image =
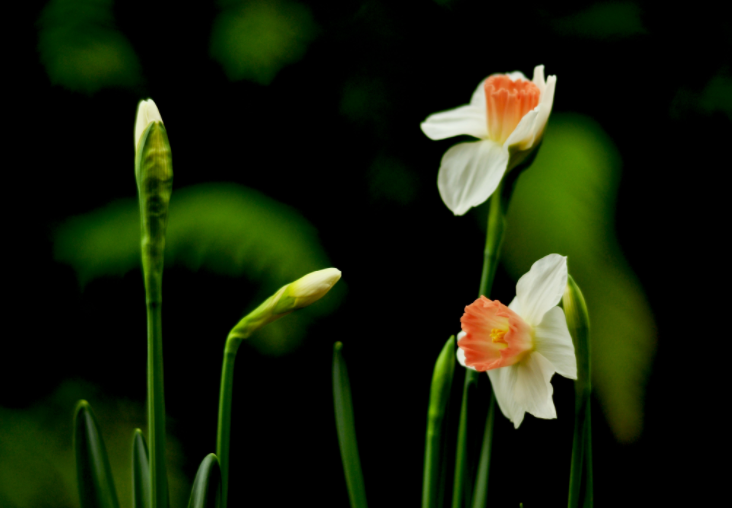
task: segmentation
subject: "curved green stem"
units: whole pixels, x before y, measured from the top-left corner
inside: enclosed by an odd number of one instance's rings
[[[232,397],[233,389],[234,365],[239,342],[238,340],[227,340],[224,356],[222,368],[218,419],[216,453],[218,457],[221,471],[222,491],[221,508],[226,508],[228,492],[228,473],[230,438]]]

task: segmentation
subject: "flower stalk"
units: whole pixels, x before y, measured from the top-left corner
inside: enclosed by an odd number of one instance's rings
[[[575,425],[570,476],[569,499],[568,508],[591,507],[593,498],[592,475],[591,402],[591,373],[589,331],[590,329],[589,316],[585,300],[579,287],[569,275],[565,292],[563,296],[563,304],[570,333],[573,338],[577,361],[577,379],[575,383]]]
[[[486,241],[484,252],[484,258],[479,291],[479,296],[486,295],[490,292],[495,277],[505,230],[505,210],[508,205],[501,202],[503,181],[490,197]],[[464,493],[473,491],[470,483],[467,460],[466,447],[468,430],[467,425],[468,421],[469,401],[478,381],[479,373],[471,369],[466,369],[458,432],[457,446],[452,504],[452,508],[461,508],[470,501],[464,503]],[[489,405],[489,411],[481,451],[480,465],[476,479],[474,504],[482,501],[483,505],[475,504],[473,506],[485,506],[486,499],[493,423],[493,416],[495,409],[495,398],[492,393]]]
[[[166,447],[162,333],[162,283],[164,252],[169,200],[171,195],[173,171],[170,146],[166,130],[155,105],[151,100],[141,102],[138,109],[135,133],[136,148],[135,171],[139,197],[141,221],[141,242],[142,262],[146,296],[148,343],[147,379],[148,425],[150,436],[151,508],[168,508],[168,493],[165,454]]]
[[[227,502],[229,470],[228,472],[231,427],[231,413],[235,359],[239,346],[255,332],[264,326],[287,315],[293,311],[310,305],[324,296],[341,277],[341,272],[333,267],[313,272],[281,288],[243,318],[239,322],[230,332],[226,341],[222,368],[217,433],[216,453],[221,471],[221,508],[226,508]]]

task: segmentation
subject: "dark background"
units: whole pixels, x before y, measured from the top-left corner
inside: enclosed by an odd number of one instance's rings
[[[0,357],[0,404],[8,436],[22,436],[21,426],[43,436],[44,423],[19,425],[47,418],[70,422],[74,396],[89,398],[105,429],[123,425],[103,409],[116,400],[140,409],[145,395],[144,297],[139,269],[79,284],[74,268],[54,258],[54,232],[69,218],[134,195],[132,132],[136,102],[152,96],[162,113],[175,157],[175,189],[208,182],[236,182],[294,208],[317,229],[317,237],[332,265],[344,271],[339,310],[312,323],[302,344],[279,356],[244,346],[237,359],[231,461],[231,505],[348,504],[332,413],[330,370],[333,341],[342,340],[350,372],[366,489],[372,506],[415,505],[420,497],[426,408],[432,365],[446,337],[456,332],[463,307],[477,295],[484,238],[477,218],[456,218],[442,205],[435,184],[440,157],[453,141],[434,143],[421,134],[417,124],[431,113],[465,103],[476,84],[491,72],[530,71],[539,62],[559,78],[553,114],[579,113],[595,120],[613,141],[623,163],[613,226],[623,252],[645,291],[655,319],[657,343],[645,392],[642,432],[619,440],[606,419],[601,399],[593,403],[596,506],[647,506],[672,502],[698,504],[717,495],[708,450],[718,450],[725,422],[717,413],[719,359],[716,343],[728,336],[714,302],[723,280],[717,238],[729,235],[721,220],[732,115],[732,30],[720,13],[699,3],[676,9],[660,3],[455,2],[303,2],[310,16],[301,54],[272,74],[232,75],[210,52],[216,17],[236,3],[90,2],[111,15],[95,25],[124,35],[137,61],[110,78],[80,77],[63,57],[63,44],[42,35],[53,22],[43,22],[45,2],[26,3],[4,22],[13,43],[6,48],[5,98],[6,281],[5,329]],[[165,372],[171,436],[179,443],[177,465],[190,483],[203,456],[214,450],[220,361],[225,335],[259,294],[253,280],[172,264],[165,277]],[[497,424],[489,493],[490,506],[561,506],[566,500],[572,427],[572,382],[554,377],[555,401],[561,418],[547,422],[528,417],[518,432],[501,416]],[[0,504],[4,506],[77,506],[74,494],[60,494],[73,478],[73,458],[62,450],[52,455],[52,437],[33,444],[58,459],[57,465],[6,444],[1,473],[28,471],[23,482],[0,478]],[[512,275],[500,268],[494,293],[510,300],[513,290]],[[379,160],[400,161],[394,180],[377,170]],[[42,468],[64,471],[39,484]],[[94,44],[95,31],[79,44]]]

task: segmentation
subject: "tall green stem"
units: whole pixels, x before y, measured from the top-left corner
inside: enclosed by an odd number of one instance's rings
[[[148,364],[147,368],[148,388],[148,409],[150,444],[150,458],[152,493],[151,508],[168,508],[168,493],[165,455],[166,451],[164,386],[163,381],[163,360],[161,314],[161,301],[147,301],[148,327]]]
[[[479,373],[471,369],[466,369],[458,435],[452,504],[452,508],[460,508],[469,503],[464,501],[464,493],[473,491],[470,482],[466,447],[468,432],[468,426],[469,400],[474,388],[477,384]],[[501,201],[503,183],[491,196],[489,206],[488,223],[479,296],[485,296],[489,294],[495,277],[505,228],[505,206]],[[493,417],[489,417],[483,439],[490,441],[483,443],[482,450],[487,450],[485,457],[481,451],[481,464],[485,463],[485,467],[481,467],[476,482],[483,483],[478,493],[482,496],[487,495],[487,485],[492,434]],[[492,396],[489,408],[489,416],[494,414],[495,400]]]
[[[161,121],[155,121],[147,125],[136,147],[135,171],[139,195],[141,222],[141,251],[146,296],[148,341],[147,390],[150,449],[151,491],[151,508],[168,508],[168,495],[166,463],[165,408],[164,397],[162,329],[161,317],[164,252],[169,200],[171,195],[173,173],[170,147],[166,131]]]
[[[233,386],[234,367],[237,350],[240,342],[236,340],[227,340],[223,361],[220,394],[218,419],[216,453],[218,457],[221,469],[222,489],[221,508],[226,508],[228,496],[228,471],[230,439],[231,413]]]

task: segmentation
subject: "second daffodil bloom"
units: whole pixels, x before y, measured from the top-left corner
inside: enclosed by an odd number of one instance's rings
[[[522,73],[495,74],[482,81],[474,92],[470,104],[429,116],[420,126],[429,139],[440,140],[460,135],[469,135],[479,139],[474,142],[460,143],[450,148],[443,156],[438,176],[438,188],[445,205],[456,215],[464,215],[469,209],[486,201],[499,185],[504,174],[524,161],[539,144],[552,108],[556,81],[556,76],[550,76],[545,81],[543,64],[534,69],[533,81],[528,81]]]
[[[463,332],[459,335],[457,357],[463,366],[482,372],[487,370],[500,410],[518,428],[527,412],[539,418],[552,419],[557,417],[552,398],[553,390],[550,380],[555,372],[567,378],[577,379],[577,368],[574,348],[563,310],[557,306],[562,298],[568,279],[566,258],[557,254],[551,254],[534,263],[531,269],[517,283],[516,296],[508,307],[497,301],[490,300],[483,296],[467,307],[461,321]]]

